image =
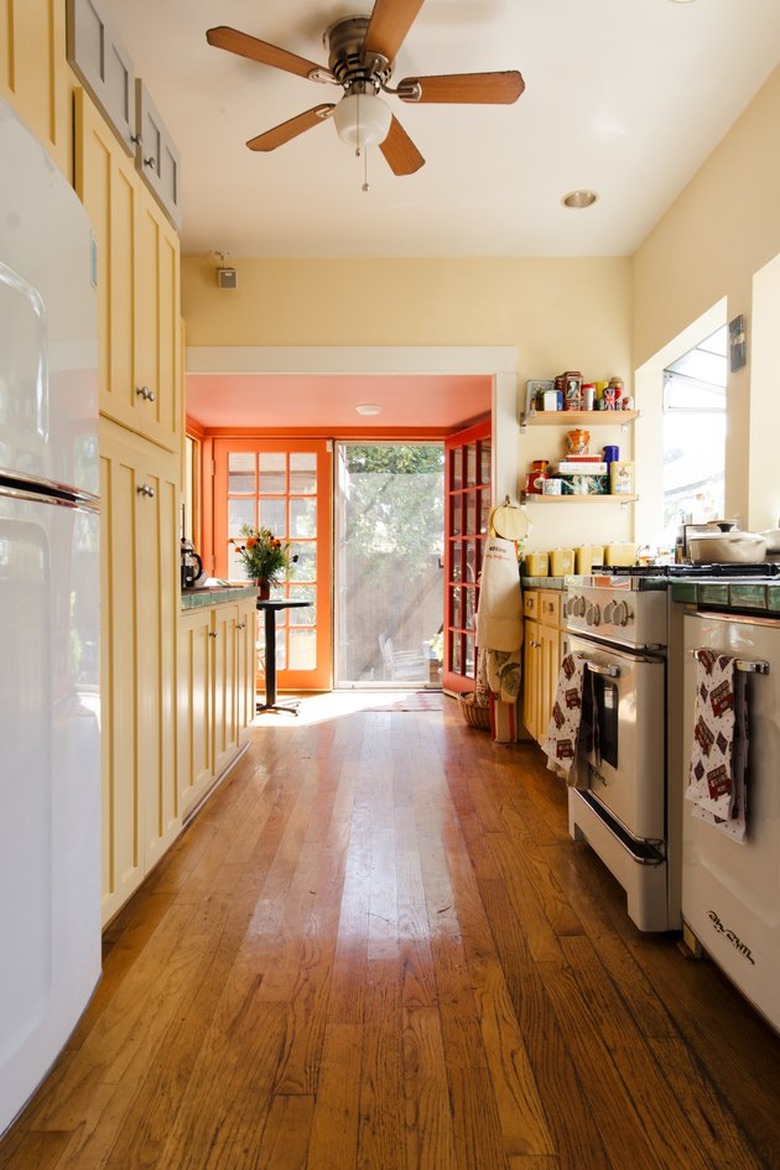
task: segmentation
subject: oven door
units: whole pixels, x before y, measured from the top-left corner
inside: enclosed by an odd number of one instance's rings
[[[583,691],[583,724],[590,723],[594,730],[593,746],[585,749],[580,771],[592,796],[636,839],[662,843],[665,836],[665,660],[660,657],[612,648],[575,635],[568,635],[570,651],[584,655],[587,666]]]

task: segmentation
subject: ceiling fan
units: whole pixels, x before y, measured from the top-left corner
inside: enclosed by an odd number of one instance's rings
[[[209,44],[255,61],[318,82],[340,86],[345,92],[338,103],[322,103],[250,139],[246,146],[255,151],[271,151],[333,116],[339,136],[361,154],[366,146],[378,145],[394,175],[414,174],[426,160],[378,93],[392,94],[409,103],[511,104],[518,99],[526,86],[518,71],[490,72],[404,78],[394,88],[389,85],[395,57],[425,0],[375,0],[371,15],[343,18],[327,28],[323,40],[330,52],[327,69],[279,47],[229,27],[220,26],[207,30],[206,37]]]

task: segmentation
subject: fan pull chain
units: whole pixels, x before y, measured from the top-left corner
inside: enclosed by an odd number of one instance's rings
[[[368,179],[368,151],[367,149],[363,151],[364,173],[364,181],[362,187],[362,192],[367,193],[370,191],[370,187]]]

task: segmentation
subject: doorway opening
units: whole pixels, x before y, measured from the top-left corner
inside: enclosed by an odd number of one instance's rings
[[[336,506],[335,617],[336,629],[335,686],[341,688],[439,687],[443,616],[444,448],[442,442],[387,442],[338,442],[336,449]]]

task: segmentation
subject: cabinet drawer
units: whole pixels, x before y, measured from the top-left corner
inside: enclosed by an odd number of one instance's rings
[[[557,591],[546,590],[539,593],[539,621],[545,625],[553,625],[558,626],[560,623],[560,616],[561,594]]]
[[[540,597],[539,591],[532,590],[530,591],[525,591],[523,597],[523,608],[524,618],[528,620],[538,620],[540,611],[539,599]]]

